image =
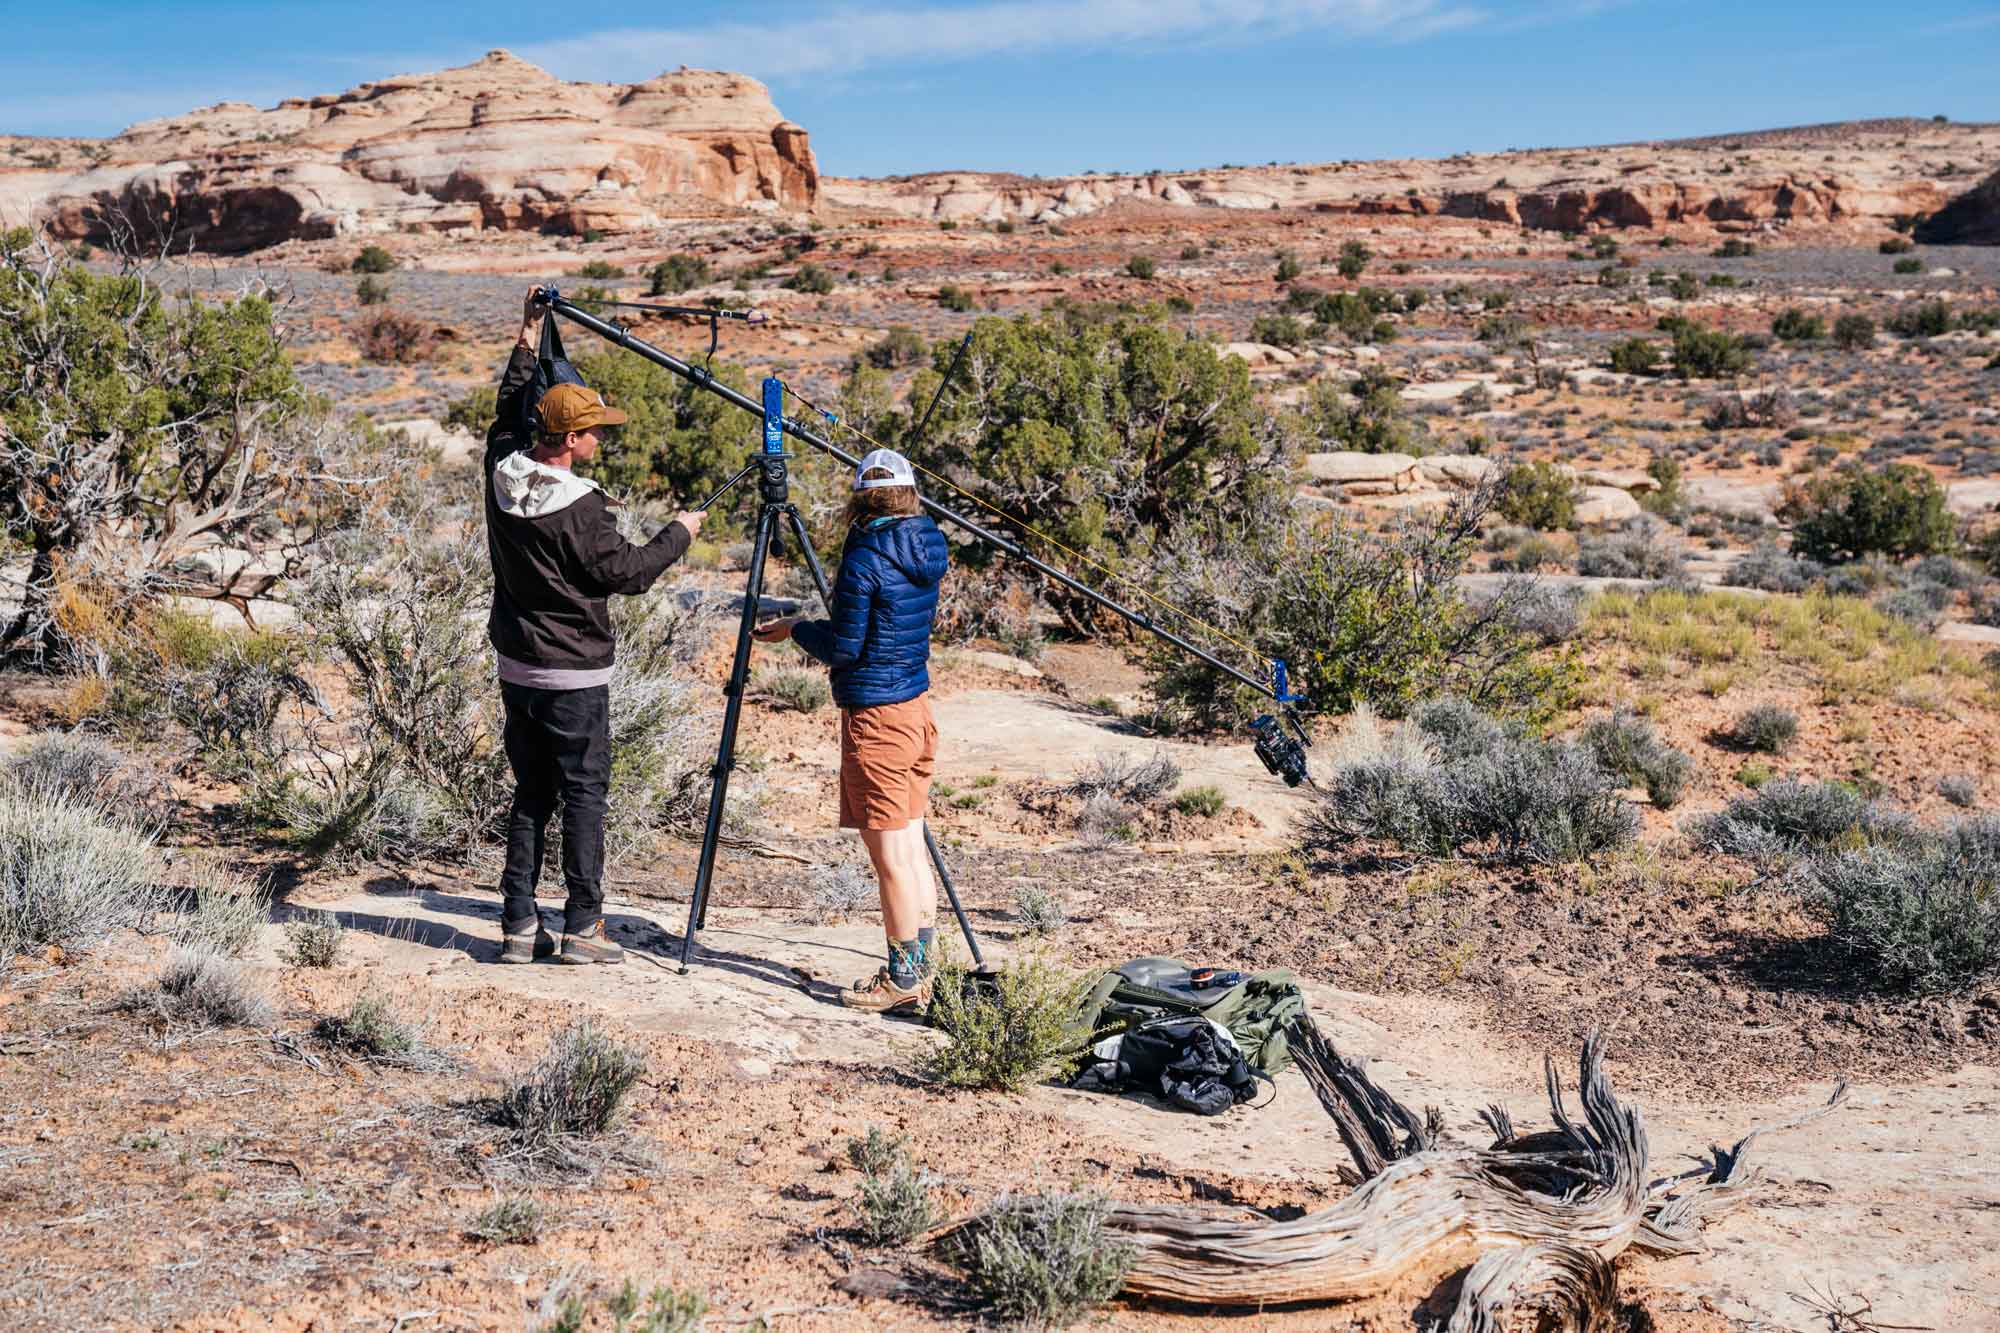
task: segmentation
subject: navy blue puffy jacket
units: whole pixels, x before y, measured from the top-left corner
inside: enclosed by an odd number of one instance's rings
[[[850,529],[832,592],[831,619],[797,623],[792,637],[804,651],[830,668],[832,694],[842,708],[856,708],[903,702],[921,695],[929,688],[927,665],[940,581],[949,564],[944,536],[927,515],[881,520]]]

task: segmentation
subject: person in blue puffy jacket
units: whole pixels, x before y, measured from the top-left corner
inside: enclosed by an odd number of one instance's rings
[[[792,637],[806,653],[829,667],[833,697],[841,711],[840,825],[858,830],[877,874],[887,942],[887,966],[841,993],[843,1005],[880,1012],[927,1007],[930,997],[930,964],[935,936],[936,893],[923,832],[938,735],[927,697],[930,640],[948,555],[944,536],[922,511],[912,466],[896,452],[879,448],[859,460],[847,513],[847,534],[826,620],[782,619],[757,629],[757,637],[769,643]]]

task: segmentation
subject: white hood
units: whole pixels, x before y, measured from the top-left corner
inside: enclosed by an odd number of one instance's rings
[[[516,452],[501,460],[494,469],[495,498],[501,511],[511,516],[536,518],[561,511],[589,492],[602,489],[596,484],[569,471],[537,462],[525,452]]]

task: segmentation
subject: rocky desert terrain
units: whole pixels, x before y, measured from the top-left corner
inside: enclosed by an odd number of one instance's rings
[[[838,835],[834,712],[798,654],[758,649],[713,911],[689,974],[675,969],[747,552],[740,496],[625,628],[632,827],[609,881],[622,968],[500,967],[491,810],[448,837],[445,814],[497,788],[475,455],[527,286],[546,281],[680,357],[706,358],[709,324],[608,301],[759,310],[761,323],[723,323],[714,366],[840,408],[828,434],[906,429],[966,333],[976,349],[934,439],[967,506],[999,500],[1007,438],[981,433],[1031,375],[1008,342],[1139,328],[1111,359],[1186,347],[1259,432],[1251,483],[1270,483],[1296,543],[1330,530],[1381,543],[1483,505],[1442,576],[1452,617],[1497,604],[1546,693],[1472,723],[1418,687],[1309,711],[1316,789],[1286,787],[1257,764],[1240,724],[1188,725],[1142,635],[1079,618],[1044,585],[1010,584],[955,541],[965,604],[934,660],[942,748],[931,819],[989,957],[1074,978],[1147,954],[1296,973],[1321,1031],[1456,1144],[1484,1147],[1489,1102],[1542,1129],[1545,1053],[1569,1079],[1588,1033],[1604,1034],[1611,1086],[1641,1114],[1654,1178],[1846,1095],[1828,1115],[1753,1144],[1762,1182],[1681,1257],[1626,1252],[1599,1327],[1636,1330],[1999,1329],[2000,914],[1994,904],[2000,729],[2000,127],[1902,119],[1436,160],[1210,166],[1057,180],[960,172],[866,181],[820,176],[806,137],[748,77],[683,69],[637,85],[566,84],[499,50],[471,65],[258,108],[225,103],[90,141],[0,138],[0,227],[28,227],[8,259],[267,313],[306,424],[273,444],[300,489],[160,555],[176,506],[136,503],[48,571],[28,504],[3,546],[7,621],[48,581],[50,634],[20,641],[0,680],[0,793],[13,917],[0,926],[0,1320],[18,1329],[695,1328],[852,1329],[1009,1323],[931,1234],[884,1242],[868,1201],[887,1179],[849,1146],[873,1127],[902,1138],[940,1225],[1013,1196],[1067,1193],[1290,1223],[1356,1196],[1348,1151],[1298,1069],[1279,1074],[1269,1102],[1209,1120],[1037,1076],[1008,1091],[945,1082],[933,1057],[957,1036],[841,1010],[833,989],[874,968],[881,932],[860,850]],[[1410,766],[1418,802],[1471,728],[1527,768],[1580,755],[1605,840],[1569,853],[1510,850],[1509,833],[1428,841],[1361,800],[1358,772]],[[1248,1306],[1125,1296],[1084,1316],[1109,1327],[1443,1329],[1486,1239],[1467,1233],[1360,1299]],[[557,1035],[582,1019],[611,1036],[636,1069],[609,1133],[538,1157],[504,1112]],[[1302,632],[1252,596],[1256,567],[1188,575],[1167,513],[1149,542],[1090,547],[1108,592],[1140,586],[1251,636]],[[116,842],[132,907],[89,928],[30,930],[39,828]],[[626,458],[754,448],[755,419],[713,418],[636,378]],[[660,465],[620,474],[645,525],[690,500]],[[1858,923],[1838,875],[1932,876]],[[162,986],[193,942],[217,955],[214,1004]],[[807,509],[823,518],[839,469],[808,452],[794,467]],[[687,1307],[643,1326],[614,1311],[627,1280]],[[776,608],[811,597],[795,559],[773,574]],[[20,396],[0,398],[0,439],[25,439]],[[620,363],[575,326],[570,352]]]

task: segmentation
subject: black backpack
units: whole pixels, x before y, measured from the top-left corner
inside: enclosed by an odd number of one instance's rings
[[[1138,1091],[1157,1096],[1169,1104],[1202,1115],[1218,1115],[1255,1097],[1259,1078],[1269,1082],[1270,1077],[1249,1065],[1228,1030],[1207,1018],[1195,1015],[1170,1015],[1142,1021],[1116,1037],[1115,1051],[1107,1041],[1098,1048],[1110,1053],[1095,1058],[1081,1069],[1071,1085],[1080,1090],[1114,1092]]]
[[[585,380],[567,358],[553,312],[544,312],[535,374],[524,389],[521,399],[520,431],[531,437],[540,431],[540,425],[536,410],[543,395],[557,384],[585,384]]]

